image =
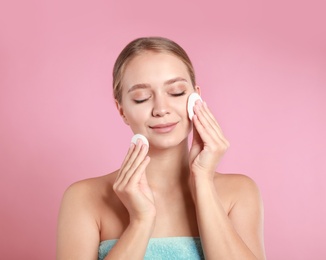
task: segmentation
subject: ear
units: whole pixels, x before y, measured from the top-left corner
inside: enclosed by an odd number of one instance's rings
[[[116,100],[115,99],[115,103],[120,115],[125,123],[128,125],[129,125],[128,121],[124,113],[122,105]]]
[[[200,86],[196,85],[195,88],[195,92],[199,94],[201,97],[201,90]]]

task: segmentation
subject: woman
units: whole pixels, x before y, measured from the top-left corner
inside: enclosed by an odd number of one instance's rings
[[[265,259],[263,239],[263,214],[262,203],[258,188],[251,179],[243,175],[216,173],[215,169],[229,145],[214,117],[205,102],[196,101],[192,122],[187,116],[187,98],[193,92],[200,94],[201,90],[196,84],[194,72],[191,62],[183,49],[171,40],[158,37],[138,38],[128,44],[120,54],[115,64],[113,74],[113,86],[117,109],[125,123],[130,126],[134,133],[145,135],[149,142],[149,147],[139,138],[136,144],[131,144],[120,169],[107,175],[78,182],[70,186],[64,194],[59,217],[58,230],[57,259],[201,259]],[[193,139],[190,149],[188,145],[188,136],[193,128]]]

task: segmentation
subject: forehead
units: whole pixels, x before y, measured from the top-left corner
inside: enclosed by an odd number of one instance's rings
[[[128,88],[135,84],[160,84],[172,78],[181,77],[186,79],[189,83],[191,82],[187,67],[182,60],[178,57],[172,54],[164,52],[157,53],[155,52],[148,51],[140,54],[131,59],[126,66],[122,78],[122,85]]]

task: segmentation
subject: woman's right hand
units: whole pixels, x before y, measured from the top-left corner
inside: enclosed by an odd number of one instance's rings
[[[114,191],[127,209],[130,216],[130,221],[137,220],[147,220],[150,218],[155,218],[156,212],[153,194],[148,184],[145,170],[150,161],[150,157],[147,156],[148,150],[148,146],[138,139],[136,145],[132,143],[125,158],[119,171],[113,187]]]

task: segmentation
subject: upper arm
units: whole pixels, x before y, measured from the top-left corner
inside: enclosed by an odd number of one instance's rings
[[[239,176],[239,178],[242,178],[240,182],[241,183],[237,199],[229,214],[229,217],[239,235],[251,251],[255,254],[258,259],[265,259],[265,255],[263,233],[264,218],[263,214],[263,204],[259,189],[253,180],[245,176]]]
[[[74,259],[82,260],[83,259],[97,259],[98,255],[99,237],[99,228],[95,216],[87,185],[83,183],[75,183],[67,189],[63,197],[59,214],[57,236],[57,260]]]

